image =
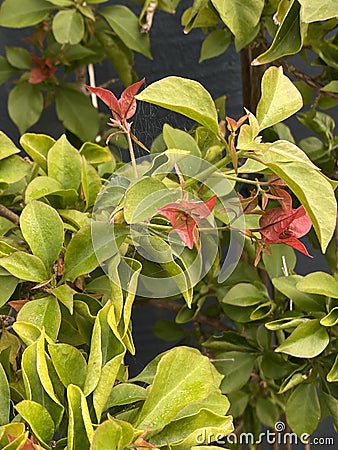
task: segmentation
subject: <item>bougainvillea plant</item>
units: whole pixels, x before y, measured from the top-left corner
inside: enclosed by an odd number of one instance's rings
[[[132,163],[117,163],[108,148],[87,142],[77,151],[63,135],[57,141],[46,135],[24,134],[19,142],[30,158],[19,157],[17,147],[2,133],[0,169],[2,174],[0,262],[2,330],[0,340],[0,441],[2,448],[117,449],[138,448],[177,449],[218,448],[238,442],[242,433],[252,433],[253,447],[260,431],[259,422],[273,428],[281,417],[306,446],[321,417],[321,400],[336,421],[337,356],[336,352],[338,283],[333,276],[318,271],[303,277],[295,273],[295,249],[309,254],[299,239],[313,226],[318,243],[324,252],[333,237],[336,217],[335,182],[327,178],[295,144],[284,139],[267,142],[262,131],[295,113],[302,105],[301,96],[281,68],[271,67],[262,78],[262,96],[255,115],[251,112],[237,122],[227,119],[232,128],[226,135],[210,94],[196,81],[171,76],[154,83],[136,95],[142,81],[135,84],[118,99],[111,93],[96,91],[111,108],[114,122],[124,133],[131,133],[132,124],[126,121],[134,115],[137,101],[150,102],[181,113],[197,122],[190,134],[165,125],[162,137],[164,148],[134,160],[131,139],[129,149]],[[160,336],[179,339],[178,346],[158,356],[138,375],[131,379],[124,361],[127,352],[134,354],[131,315],[133,303],[144,302],[157,306],[169,305],[176,314],[176,323],[161,322],[155,329]],[[275,105],[284,101],[283,117]],[[292,191],[301,205],[293,208]],[[180,325],[192,321],[195,325],[193,330]],[[310,415],[304,414],[304,408],[313,408]],[[194,341],[198,349],[187,346]],[[261,260],[254,256],[263,251]]]

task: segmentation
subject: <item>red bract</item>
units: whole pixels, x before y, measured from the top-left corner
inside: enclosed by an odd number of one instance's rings
[[[34,63],[34,67],[30,70],[29,82],[32,84],[36,84],[41,82],[48,78],[52,77],[56,70],[56,68],[53,64],[53,60],[49,57],[45,58],[41,57],[42,58],[38,57],[32,53],[31,57]]]
[[[228,130],[232,133],[237,131],[240,127],[246,120],[249,116],[249,113],[248,113],[243,116],[237,121],[236,120],[232,118],[227,116],[226,118],[227,126]]]
[[[276,244],[283,243],[296,249],[308,256],[310,256],[304,244],[297,239],[308,233],[312,225],[311,221],[303,206],[293,210],[291,206],[288,209],[280,207],[274,208],[267,211],[260,217],[260,232],[264,243],[269,244]]]
[[[170,203],[157,210],[159,214],[165,216],[170,222],[173,228],[177,233],[185,244],[189,249],[193,248],[195,239],[196,227],[200,220],[209,216],[215,206],[217,198],[216,195],[204,202],[200,201],[191,201],[183,199],[179,200],[176,202]]]
[[[110,109],[115,120],[121,122],[131,118],[135,114],[136,108],[136,101],[135,96],[144,82],[144,77],[143,79],[131,85],[124,90],[121,95],[120,99],[117,99],[115,95],[109,90],[103,88],[86,86],[89,91],[97,95]]]

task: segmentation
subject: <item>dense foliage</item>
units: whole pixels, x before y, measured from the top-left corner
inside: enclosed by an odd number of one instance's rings
[[[23,48],[7,47],[5,57],[0,57],[0,81],[19,75],[9,98],[9,113],[23,134],[19,144],[29,157],[18,156],[20,150],[7,135],[0,133],[0,309],[2,324],[0,339],[0,446],[7,449],[57,448],[62,449],[217,449],[233,430],[237,433],[252,433],[252,449],[263,425],[273,430],[280,419],[305,443],[322,419],[330,415],[338,428],[338,363],[337,348],[338,299],[336,217],[337,141],[334,119],[327,114],[337,103],[338,8],[334,0],[269,1],[251,0],[247,2],[198,0],[181,18],[186,32],[200,26],[207,34],[201,50],[201,61],[224,52],[232,39],[242,56],[245,113],[239,120],[226,116],[223,109],[197,81],[174,77],[164,78],[143,89],[132,70],[134,50],[150,56],[149,32],[156,7],[172,13],[178,2],[145,2],[139,19],[127,7],[102,1],[44,0],[4,0],[0,9],[0,26],[14,27],[35,26],[31,42],[38,52],[32,56]],[[123,360],[127,352],[134,354],[131,315],[135,301],[175,311],[176,322],[162,321],[155,326],[156,335],[176,342],[176,348],[157,356],[137,377],[131,379]],[[190,118],[196,123],[189,133],[166,125],[147,151],[133,131],[132,119],[140,101],[160,106]],[[53,99],[60,121],[84,143],[75,148],[64,135],[57,139],[43,134],[25,133]],[[86,66],[96,63],[108,58],[127,87],[119,99],[105,87],[86,86]],[[106,145],[92,142],[100,131],[100,118],[89,99],[88,91],[100,98],[111,109],[109,143],[122,146],[132,162],[123,164]],[[296,250],[309,258],[322,251],[331,273],[315,272],[302,276],[296,273]],[[296,143],[284,121],[297,112],[299,120],[315,134]],[[300,71],[285,58],[297,52],[319,69],[317,76]],[[134,145],[144,150],[145,157],[135,159]],[[74,84],[67,77],[74,71],[78,78]]]

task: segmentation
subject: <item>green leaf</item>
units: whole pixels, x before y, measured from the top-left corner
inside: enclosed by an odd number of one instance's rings
[[[46,336],[43,328],[41,334],[37,342],[37,369],[40,380],[43,387],[51,399],[63,409],[62,405],[55,394],[56,384],[55,387],[51,378],[52,374],[52,368],[49,369],[48,362],[50,365],[50,359],[47,360],[47,355],[45,351],[45,340]],[[63,396],[63,389],[62,394]]]
[[[62,7],[73,6],[73,0],[48,0],[50,4],[51,3],[54,4],[54,5]]]
[[[69,44],[74,45],[79,43],[82,39],[84,35],[84,21],[82,15],[74,9],[67,9],[60,11],[54,16],[52,26],[53,33],[55,38],[58,43],[63,44]]]
[[[49,443],[53,437],[54,433],[54,423],[52,418],[47,409],[42,405],[34,401],[30,400],[23,400],[22,402],[18,403],[15,407],[18,412],[23,419],[28,423],[37,439],[45,443]]]
[[[11,399],[9,385],[6,373],[1,363],[0,364],[0,426],[6,424],[10,421],[9,417],[10,413],[10,403]]]
[[[285,277],[272,278],[272,282],[275,288],[283,294],[293,301],[297,309],[305,312],[314,311],[325,311],[324,298],[315,295],[311,295],[303,292],[298,289],[298,283],[302,281],[303,277],[299,275],[290,275]]]
[[[32,66],[32,59],[28,51],[25,49],[21,47],[6,47],[6,55],[7,59],[11,66],[12,66],[19,69],[26,70],[30,70]]]
[[[50,276],[46,270],[46,268],[42,260],[36,256],[27,253],[22,251],[17,251],[8,256],[0,259],[0,266],[4,267],[6,270],[17,278],[28,281],[39,282],[46,281]]]
[[[338,93],[338,80],[334,80],[332,81],[331,81],[326,85],[322,88],[321,87],[321,91],[328,92]]]
[[[7,81],[10,77],[18,72],[18,71],[11,66],[3,56],[0,56],[0,84],[1,84]],[[1,13],[1,8],[0,10],[0,15]]]
[[[335,428],[337,428],[338,420],[338,399],[333,396],[328,394],[323,391],[321,391],[321,397],[323,397],[323,399],[332,417]]]
[[[76,293],[76,291],[66,284],[63,284],[51,290],[51,293],[56,296],[57,299],[66,306],[70,313],[71,314],[73,314],[73,306],[74,300],[73,298]]]
[[[75,347],[67,344],[60,343],[58,344],[52,344],[48,346],[48,350],[51,356],[52,362],[61,381],[66,388],[71,384],[83,389],[87,373],[87,364],[82,352]]]
[[[164,124],[163,129],[163,138],[168,149],[175,149],[184,150],[197,157],[201,157],[201,152],[195,140],[191,135],[184,131],[179,129],[176,129],[167,124]]]
[[[338,6],[336,0],[323,0],[319,2],[315,2],[310,0],[298,0],[302,7],[301,12],[301,18],[307,23],[326,20],[338,16]]]
[[[108,147],[103,147],[97,144],[89,142],[85,142],[82,146],[79,151],[81,155],[85,157],[88,163],[95,165],[101,164],[107,162],[115,160],[110,152]]]
[[[321,411],[318,397],[316,387],[314,383],[298,385],[291,394],[286,405],[286,419],[292,430],[299,436],[300,436],[304,433],[311,435],[317,427],[321,416]]]
[[[205,398],[197,403],[194,403],[187,406],[182,410],[175,416],[175,421],[179,419],[187,417],[192,416],[199,413],[202,409],[206,409],[214,413],[219,414],[224,416],[229,409],[230,405],[228,398],[224,395],[223,395],[219,389],[211,391],[209,395]]]
[[[263,130],[279,122],[281,122],[289,117],[299,110],[303,105],[302,97],[299,91],[287,77],[283,73],[282,67],[278,68],[273,66],[266,70],[263,76],[261,85],[262,95],[257,107],[257,119],[259,123],[259,130]]]
[[[45,390],[41,382],[40,375],[38,369],[38,342],[35,342],[25,349],[22,356],[22,376],[26,393],[30,400],[42,405],[47,409],[51,416],[55,425],[57,429],[62,419],[64,408],[59,403],[55,403]],[[57,377],[52,379],[55,387],[60,383]],[[41,342],[40,344],[40,352],[41,350]],[[61,396],[64,394],[61,391]]]
[[[86,399],[79,386],[69,385],[67,390],[67,394],[69,409],[69,416],[67,442],[67,450],[89,450],[94,432]]]
[[[277,330],[290,329],[295,328],[299,325],[309,321],[310,319],[305,318],[298,316],[293,316],[290,312],[290,316],[282,317],[284,318],[274,320],[270,322],[265,322],[265,327],[269,330],[273,331]]]
[[[165,108],[182,114],[203,125],[217,135],[219,135],[218,118],[215,105],[209,93],[201,84],[196,81],[179,77],[171,76],[155,82],[144,89],[141,93],[136,96],[136,99],[161,106]]]
[[[20,152],[20,151],[15,145],[11,139],[4,133],[0,130],[0,160],[4,159],[10,156]]]
[[[230,434],[234,429],[231,416],[226,416],[212,412],[206,408],[201,410],[195,415],[178,420],[173,421],[161,431],[151,438],[151,443],[157,447],[161,447],[166,444],[173,444],[174,448],[178,450],[182,450],[191,449],[191,446],[197,443],[200,444],[207,444],[211,441],[217,440],[219,442],[223,436]]]
[[[208,359],[200,354],[197,350],[185,347],[179,347],[171,350],[164,355],[158,364],[156,374],[148,396],[140,412],[135,425],[138,429],[144,429],[148,427],[151,430],[160,430],[172,420],[178,412],[188,405],[201,400],[207,396],[210,391],[215,385],[212,367]],[[187,366],[186,361],[189,361],[189,367]]]
[[[280,415],[278,407],[271,398],[267,397],[258,397],[256,405],[256,413],[258,418],[262,424],[271,428],[274,428],[276,423],[278,420]]]
[[[25,202],[28,203],[33,200],[37,200],[52,194],[57,195],[62,193],[66,194],[67,190],[63,190],[63,186],[55,179],[51,177],[43,176],[39,176],[33,179],[28,185],[25,192]],[[72,192],[75,193],[75,199],[77,195],[76,190],[68,190],[68,192]]]
[[[33,254],[40,258],[44,263],[49,272],[58,257],[63,245],[63,223],[56,210],[48,205],[38,201],[33,200],[24,208],[20,217],[20,222],[21,230],[26,241],[30,247]]]
[[[0,236],[4,236],[11,230],[12,230],[18,226],[14,224],[14,223],[4,217],[0,217]]]
[[[40,22],[45,19],[54,8],[48,1],[42,0],[31,0],[23,4],[21,0],[4,0],[0,10],[0,26],[15,28],[21,28],[38,24]]]
[[[206,0],[196,0],[190,8],[186,9],[182,16],[181,22],[184,27],[184,33],[186,34],[190,32],[194,28],[202,28],[207,29],[207,28],[216,26],[219,21],[219,17],[217,13],[213,7],[211,3]]]
[[[338,283],[336,279],[331,275],[327,273],[319,271],[309,274],[303,278],[297,283],[297,287],[300,291],[312,294],[318,294],[327,296],[335,298],[338,298]]]
[[[21,347],[20,340],[17,336],[8,331],[5,327],[3,327],[2,334],[0,338],[0,354],[5,350],[7,354],[6,358],[15,371],[17,368],[17,359],[19,355],[20,347]],[[10,368],[9,371],[11,373]]]
[[[253,0],[244,3],[240,0],[228,0],[225,2],[222,0],[212,0],[212,3],[218,12],[222,20],[235,36],[235,40],[236,50],[239,51],[253,39],[257,33],[258,29],[256,28],[260,20],[264,5],[264,0]]]
[[[335,307],[331,309],[329,313],[320,320],[320,324],[327,327],[331,327],[335,326],[338,322],[338,307]]]
[[[81,181],[83,192],[85,198],[86,204],[87,209],[94,205],[98,194],[102,186],[101,183],[101,179],[98,173],[91,164],[88,163],[84,156],[82,159],[82,166]]]
[[[0,308],[8,301],[15,290],[17,285],[18,285],[19,280],[15,277],[11,276],[5,276],[1,277],[1,281],[0,302]]]
[[[102,368],[99,380],[97,385],[93,393],[93,403],[96,415],[99,422],[103,412],[108,399],[109,399],[110,391],[116,380],[117,375],[120,368],[123,363],[123,359],[125,354],[125,349],[123,349],[121,353],[117,355],[107,362]]]
[[[43,110],[43,96],[38,86],[26,82],[22,82],[14,87],[9,94],[8,101],[8,109],[9,115],[18,128],[21,134],[24,132],[38,121]]]
[[[13,328],[20,338],[24,343],[27,347],[34,343],[38,340],[41,334],[41,330],[35,325],[31,323],[25,322],[17,321],[13,324]]]
[[[260,368],[265,377],[272,378],[277,380],[283,378],[290,373],[293,367],[291,363],[285,360],[285,357],[270,350],[265,351],[261,361]]]
[[[64,279],[69,280],[73,282],[78,276],[90,273],[92,271],[99,265],[97,259],[92,242],[91,229],[90,225],[86,225],[75,234],[67,247],[64,260],[65,265],[64,272]]]
[[[57,300],[53,295],[30,301],[24,305],[18,313],[17,320],[20,321],[34,324],[41,329],[44,327],[48,336],[54,340],[56,340],[61,322],[61,314],[59,305]]]
[[[56,88],[56,92],[55,96],[57,117],[62,121],[65,128],[69,130],[77,136],[83,141],[90,141],[95,140],[99,130],[99,117],[96,110],[91,103],[90,98],[81,92],[75,85],[68,83],[61,83]],[[80,110],[82,114],[78,114]]]
[[[321,325],[317,319],[313,319],[298,325],[296,329],[291,334],[281,345],[279,345],[275,351],[288,354],[300,358],[313,358],[323,352],[329,343],[329,336],[325,328]]]
[[[213,350],[220,351],[234,350],[243,351],[253,351],[255,348],[245,337],[235,332],[231,331],[225,331],[222,335],[218,336],[213,336],[208,339],[204,341],[202,345]]]
[[[167,341],[171,341],[179,339],[183,337],[184,335],[184,331],[178,324],[167,319],[159,319],[161,320],[157,321],[153,328],[153,331],[156,336],[160,339]]]
[[[80,211],[73,209],[66,209],[68,210],[59,209],[58,211],[61,217],[67,222],[68,222],[73,225],[78,229],[79,229],[86,225],[90,224],[90,218],[88,217],[88,213],[84,213]]]
[[[55,141],[52,137],[42,134],[26,133],[20,137],[20,144],[28,155],[32,158],[34,162],[38,164],[45,173],[47,173],[47,155],[50,148],[54,145]]]
[[[221,384],[221,389],[222,393],[228,393],[236,391],[246,384],[250,377],[256,357],[248,353],[239,352],[235,351],[220,353],[216,355],[214,364],[216,368],[224,377]]]
[[[299,52],[303,45],[303,36],[306,27],[300,23],[300,19],[299,15],[300,9],[300,5],[297,0],[293,0],[290,4],[289,9],[284,17],[282,22],[279,27],[272,43],[268,50],[263,53],[253,60],[251,64],[254,66],[269,63],[275,60],[283,57],[287,55],[292,55]]]
[[[281,277],[284,273],[283,271],[284,267],[284,262],[285,260],[286,268],[289,272],[294,270],[296,263],[296,256],[294,250],[290,247],[284,244],[273,244],[270,246],[272,253],[271,255],[263,254],[262,258],[264,263],[265,268],[268,273],[270,278]]]
[[[102,31],[104,32],[97,31],[95,34],[98,40],[102,46],[105,52],[107,57],[113,65],[115,69],[117,74],[125,86],[128,86],[133,83],[134,79],[133,78],[132,68],[134,61],[134,55],[132,51],[128,48],[118,36],[109,32]]]
[[[220,55],[226,51],[231,41],[231,35],[225,27],[224,29],[217,29],[212,31],[205,39],[202,44],[199,62],[200,63],[208,59],[216,57]]]
[[[265,294],[254,285],[247,283],[238,283],[230,289],[227,293],[222,299],[221,301],[226,304],[245,307],[255,305],[263,302],[266,298]]]
[[[91,450],[112,450],[110,449],[122,450],[129,447],[133,440],[135,432],[133,428],[128,422],[120,421],[116,419],[110,418],[110,420],[105,421],[96,428],[93,438],[91,446]]]
[[[100,9],[100,13],[107,21],[110,26],[127,47],[142,54],[148,58],[152,59],[150,48],[150,41],[147,33],[142,33],[141,34],[137,16],[128,8],[122,5],[112,5]]]
[[[112,388],[108,399],[105,406],[105,411],[114,406],[127,405],[139,401],[147,399],[148,394],[147,390],[139,385],[128,383],[120,383]]]
[[[12,184],[17,182],[21,180],[22,178],[26,176],[30,168],[30,164],[25,161],[20,157],[16,155],[13,155],[1,160],[0,161],[0,183]]]
[[[68,141],[65,135],[62,135],[49,150],[47,157],[48,175],[58,181],[64,189],[71,189],[78,190],[81,180],[81,158],[78,152]]]
[[[261,320],[271,315],[275,308],[276,308],[276,304],[274,302],[270,301],[265,301],[267,302],[262,303],[255,308],[250,314],[250,319],[254,321],[255,320]]]
[[[157,208],[164,206],[168,201],[166,194],[168,194],[168,190],[165,184],[153,177],[146,177],[139,180],[128,189],[125,196],[124,213],[124,217],[127,223],[137,223],[152,218],[156,213]]]
[[[338,354],[335,359],[334,363],[331,368],[328,374],[327,375],[327,381],[332,382],[337,382],[338,380]]]

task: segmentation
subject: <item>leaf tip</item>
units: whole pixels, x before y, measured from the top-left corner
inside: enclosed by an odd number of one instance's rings
[[[258,66],[264,64],[258,59],[260,58],[256,58],[251,62],[251,66]]]

